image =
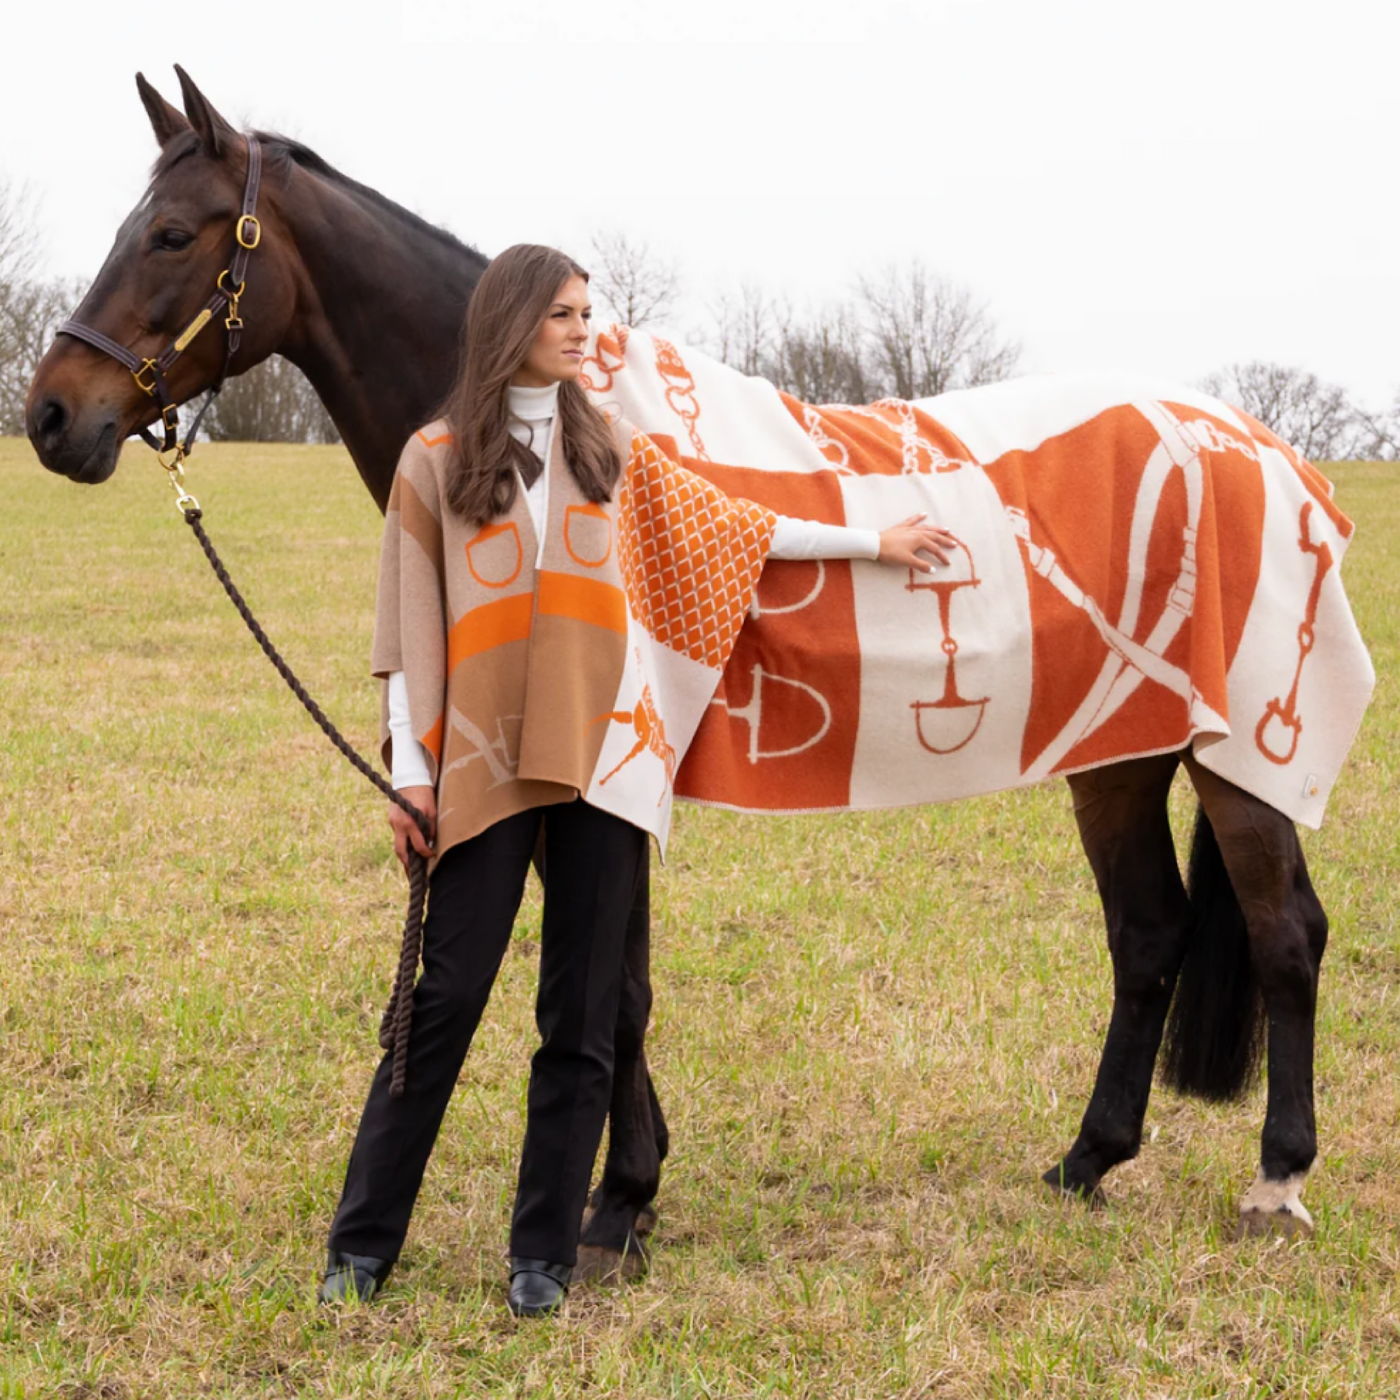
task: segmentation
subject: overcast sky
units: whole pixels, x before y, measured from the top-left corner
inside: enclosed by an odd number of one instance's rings
[[[590,231],[615,228],[681,263],[694,321],[708,296],[743,279],[812,305],[840,296],[858,275],[913,256],[974,290],[1005,334],[1023,343],[1022,369],[1122,366],[1193,380],[1233,359],[1260,358],[1305,366],[1378,407],[1400,386],[1396,62],[1400,9],[1382,0],[1325,2],[1024,0],[836,5],[829,0],[608,0],[300,4],[258,1],[161,7],[59,2],[12,7],[4,23],[5,77],[0,86],[0,173],[35,195],[48,273],[92,276],[143,185],[155,145],[132,79],[138,69],[178,104],[177,61],[230,121],[295,135],[347,172],[491,253],[519,240],[558,243],[586,263]]]

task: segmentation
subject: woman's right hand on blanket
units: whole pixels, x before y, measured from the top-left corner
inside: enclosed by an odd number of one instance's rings
[[[416,821],[391,801],[388,811],[388,819],[394,835],[394,848],[396,856],[407,874],[408,866],[408,852],[410,846],[426,859],[433,855],[432,846],[424,839]],[[399,790],[400,794],[427,816],[434,842],[436,838],[436,801],[434,787],[425,785],[405,787]]]
[[[933,566],[920,552],[931,554],[944,564],[950,563],[948,551],[954,548],[957,542],[949,532],[937,526],[921,524],[926,518],[925,513],[918,513],[880,533],[879,562],[893,566],[906,566],[921,572],[931,572]]]

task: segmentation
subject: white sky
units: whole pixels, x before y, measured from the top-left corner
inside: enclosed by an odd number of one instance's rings
[[[681,263],[694,317],[710,295],[744,278],[803,303],[839,297],[856,277],[912,255],[975,290],[1005,334],[1023,342],[1023,370],[1120,365],[1192,380],[1229,361],[1256,357],[1305,366],[1378,407],[1400,386],[1400,261],[1397,257],[1400,9],[1387,0],[1164,0],[1150,7],[1127,0],[868,0],[839,6],[831,0],[608,0],[399,1],[396,5],[253,0],[156,6],[56,2],[12,8],[3,25],[0,173],[36,195],[47,272],[92,276],[142,187],[155,146],[132,80],[138,68],[178,105],[177,61],[230,121],[295,135],[347,172],[493,254],[514,241],[556,242],[587,263],[589,231],[614,227]]]

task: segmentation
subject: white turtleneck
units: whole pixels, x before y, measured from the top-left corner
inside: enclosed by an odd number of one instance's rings
[[[511,416],[507,429],[515,439],[525,445],[543,464],[547,464],[557,406],[559,386],[557,382],[542,388],[532,388],[513,385],[508,386],[508,402]],[[526,489],[521,479],[521,485],[537,538],[543,543],[544,523],[547,513],[547,471],[541,470],[532,486]]]
[[[790,560],[844,558],[876,560],[879,556],[879,534],[876,530],[839,526],[778,515],[771,544],[769,557]],[[396,789],[432,785],[425,752],[412,733],[404,673],[391,673],[388,684],[389,726],[392,738],[392,784]],[[559,385],[555,383],[541,389],[509,385],[510,433],[518,441],[526,445],[543,464],[547,464],[556,415]],[[542,553],[548,507],[548,471],[543,469],[529,488],[520,483]]]

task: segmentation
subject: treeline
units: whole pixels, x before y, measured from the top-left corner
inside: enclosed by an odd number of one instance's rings
[[[848,295],[820,306],[800,308],[749,283],[713,298],[689,335],[718,358],[747,374],[760,375],[806,403],[866,403],[883,397],[919,398],[1007,378],[1019,366],[1020,347],[1000,333],[990,312],[967,289],[913,261],[858,280]],[[1249,412],[1314,461],[1400,458],[1400,390],[1389,407],[1375,412],[1356,403],[1346,390],[1300,368],[1255,361],[1227,366],[1203,381],[1202,387]],[[0,435],[22,435],[27,388],[59,324],[74,310],[84,289],[79,282],[36,277],[37,243],[25,200],[0,181]],[[277,356],[228,381],[203,423],[211,440],[335,443],[339,434],[309,383],[291,363]],[[592,240],[592,285],[596,300],[619,321],[637,327],[673,321],[681,308],[682,282],[678,267],[618,233],[604,233]]]
[[[1251,414],[1313,462],[1400,459],[1400,389],[1388,408],[1374,413],[1354,403],[1345,389],[1302,369],[1256,360],[1230,365],[1202,380],[1201,388]]]
[[[1019,364],[1020,346],[1001,337],[988,310],[961,287],[913,262],[858,281],[850,295],[817,309],[798,309],[749,285],[713,300],[697,338],[722,360],[746,373],[761,375],[805,402],[865,403],[881,397],[918,398],[1007,378]],[[1344,388],[1301,368],[1260,361],[1233,363],[1206,377],[1199,387],[1251,414],[1313,461],[1400,459],[1400,388],[1389,407],[1375,412],[1355,402]],[[614,233],[594,238],[591,286],[622,322],[639,327],[676,312],[682,288],[678,268]]]
[[[1020,347],[1000,335],[987,309],[963,288],[913,262],[858,281],[851,295],[817,308],[800,308],[749,283],[713,298],[692,337],[719,359],[746,374],[762,376],[803,401],[815,403],[867,403],[883,397],[918,398],[1009,377],[1019,361]],[[590,274],[593,294],[622,323],[639,328],[673,318],[679,309],[681,279],[678,268],[614,232],[594,236]]]

